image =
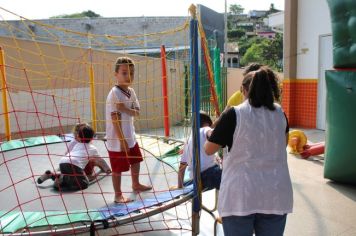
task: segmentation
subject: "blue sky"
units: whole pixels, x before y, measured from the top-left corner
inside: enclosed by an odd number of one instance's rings
[[[42,19],[57,15],[74,13],[91,10],[105,17],[149,16],[184,16],[188,15],[188,8],[192,3],[204,5],[218,12],[224,12],[225,6],[224,0],[200,0],[196,1],[186,0],[130,0],[126,1],[120,0],[63,0],[59,1],[45,0],[1,0],[0,7],[4,8],[29,19]],[[284,9],[284,0],[227,0],[227,5],[234,4],[239,4],[247,10],[261,10],[268,9],[271,3],[273,3],[277,9]],[[12,16],[7,14],[0,9],[0,19],[4,19],[8,20],[13,19],[17,19]]]

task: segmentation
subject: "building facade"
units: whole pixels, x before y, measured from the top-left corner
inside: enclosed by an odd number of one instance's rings
[[[187,21],[187,17],[146,17],[141,17],[91,18],[73,18],[51,19],[35,20],[36,24],[31,21],[19,21],[17,20],[0,22],[0,36],[15,37],[26,40],[33,40],[45,42],[56,43],[68,46],[79,46],[85,48],[89,47],[98,49],[109,50],[118,50],[144,48],[159,48],[162,43],[167,47],[180,46],[184,45],[184,40],[188,35],[176,34],[169,35],[165,34],[159,41],[152,42],[146,39],[145,34],[162,32],[183,26]],[[114,36],[128,36],[130,35],[142,35],[142,37],[136,37],[133,39],[125,39],[126,42],[120,42],[123,40],[117,40]],[[87,38],[77,34],[77,32],[88,34]],[[58,27],[66,30],[56,30]],[[18,29],[13,32],[12,29]],[[52,40],[56,37],[56,41]]]
[[[332,54],[331,23],[329,9],[326,0],[285,0],[285,5],[284,46],[284,66],[283,97],[282,104],[292,126],[311,128],[325,129],[326,103],[325,70],[332,69]]]

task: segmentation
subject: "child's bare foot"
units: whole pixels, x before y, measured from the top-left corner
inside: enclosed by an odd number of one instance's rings
[[[92,181],[96,179],[97,177],[98,175],[99,177],[100,173],[105,173],[107,175],[112,173],[111,169],[103,170],[102,169],[98,172],[90,175],[87,175],[88,179],[90,180],[88,181]]]
[[[140,192],[147,191],[152,189],[152,186],[148,186],[140,184],[133,186],[132,187],[133,191],[136,192]]]
[[[114,202],[118,204],[122,203],[126,203],[134,201],[133,200],[129,198],[127,198],[122,195],[115,197]]]
[[[108,167],[100,167],[100,171],[107,174],[111,174],[112,172],[110,168]]]
[[[172,191],[174,191],[172,190],[182,189],[182,187],[176,186],[172,186],[168,189]]]

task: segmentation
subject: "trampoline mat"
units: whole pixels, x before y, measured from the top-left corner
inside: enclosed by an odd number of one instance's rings
[[[93,209],[106,208],[117,205],[113,203],[114,195],[111,176],[102,173],[92,182],[88,188],[82,191],[63,192],[59,192],[53,189],[53,180],[47,180],[39,186],[36,182],[37,178],[47,170],[55,171],[58,167],[59,161],[67,149],[68,143],[61,143],[30,147],[4,152],[1,153],[0,162],[0,200],[0,211],[6,212],[13,211],[31,212],[56,211],[73,211],[87,209]],[[130,171],[123,173],[121,186],[125,196],[138,201],[148,198],[155,198],[155,196],[169,189],[169,187],[177,184],[177,173],[172,167],[159,160],[153,156],[159,156],[173,148],[174,146],[157,140],[153,138],[140,137],[138,140],[140,147],[143,147],[142,154],[145,160],[141,162],[140,177],[140,182],[144,184],[152,184],[153,190],[137,194],[132,192]],[[100,154],[109,165],[108,154],[104,142],[100,140],[96,140],[92,142],[98,149]]]

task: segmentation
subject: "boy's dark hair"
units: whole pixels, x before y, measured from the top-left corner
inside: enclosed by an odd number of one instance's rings
[[[259,70],[262,66],[261,64],[257,63],[251,63],[244,69],[243,73],[243,77],[244,76],[253,71],[255,71]]]
[[[125,64],[131,66],[129,67],[134,66],[134,62],[131,58],[127,57],[118,57],[115,64],[115,72],[119,72],[118,71],[120,67],[120,66]]]
[[[82,143],[89,143],[93,138],[95,133],[93,129],[88,125],[84,125],[82,126],[81,126],[78,132],[78,136],[80,139]]]
[[[87,123],[78,123],[74,126],[73,130],[73,134],[76,135],[78,135],[79,132],[82,127],[88,125]]]
[[[200,111],[199,113],[200,117],[200,128],[204,126],[205,124],[209,124],[207,125],[211,126],[213,122],[212,121],[209,115],[204,111]]]
[[[273,71],[266,67],[261,68],[253,73],[253,78],[250,85],[248,93],[248,99],[251,106],[256,107],[260,107],[264,106],[270,110],[275,110],[274,101],[279,98],[278,80],[276,76]]]

